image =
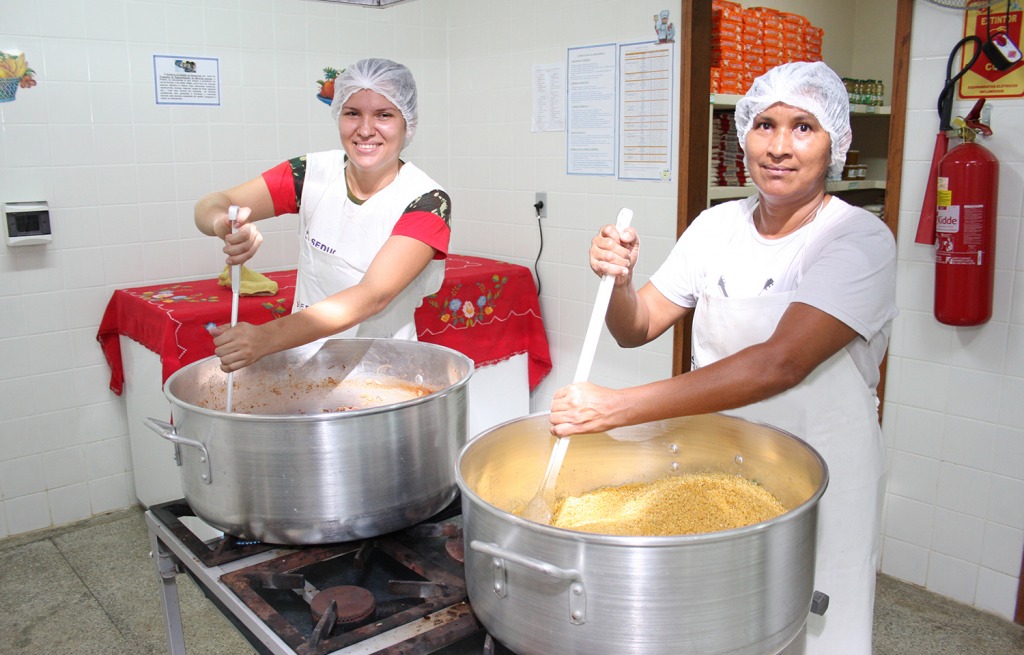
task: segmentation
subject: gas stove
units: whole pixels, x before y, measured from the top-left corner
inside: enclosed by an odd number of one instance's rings
[[[245,541],[213,531],[199,521],[184,500],[154,505],[145,514],[159,580],[170,654],[186,654],[175,576],[184,571],[259,653],[275,655],[411,655],[433,653],[448,655],[495,655],[512,653],[490,637],[474,615],[468,600],[464,575],[460,505],[458,497],[451,505],[426,521],[397,532],[365,540],[314,546],[279,546]]]

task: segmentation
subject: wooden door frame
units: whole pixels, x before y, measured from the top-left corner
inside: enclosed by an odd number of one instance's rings
[[[710,2],[683,2],[681,21],[680,108],[679,170],[677,193],[677,238],[697,215],[707,207],[708,193],[708,168],[709,130],[711,109],[710,86],[712,9]],[[673,329],[673,377],[690,370],[690,345],[692,317],[692,312]]]

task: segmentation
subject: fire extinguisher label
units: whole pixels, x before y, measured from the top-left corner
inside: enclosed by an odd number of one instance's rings
[[[944,246],[941,238],[939,241],[939,248],[936,253],[936,263],[947,265],[961,265],[980,266],[983,262],[983,252],[948,252],[941,250]]]
[[[937,207],[936,230],[938,238],[936,253],[936,263],[946,265],[964,265],[977,266],[983,263],[983,239],[984,205],[979,205]]]
[[[936,217],[936,224],[935,231],[938,233],[955,233],[959,231],[960,227],[960,205],[943,206],[941,203],[937,208]]]
[[[978,250],[984,247],[984,224],[985,206],[977,204],[975,205],[964,205],[963,210],[962,233],[963,247],[968,250]]]
[[[952,195],[949,189],[949,177],[937,177],[937,204],[938,208],[947,207],[952,204]]]

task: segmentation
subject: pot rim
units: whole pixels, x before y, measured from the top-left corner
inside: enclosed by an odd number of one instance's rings
[[[163,393],[170,403],[203,415],[215,417],[230,417],[234,420],[288,422],[313,422],[332,421],[350,417],[360,417],[403,409],[436,400],[456,391],[467,385],[475,372],[475,362],[463,353],[448,347],[420,341],[379,338],[354,337],[342,339],[346,341],[408,341],[419,344],[425,348],[446,351],[467,365],[467,373],[458,381],[427,395],[398,402],[359,409],[311,414],[255,414],[230,412],[220,409],[203,407],[186,402],[173,394],[170,389],[172,382],[178,377],[184,375],[186,371],[218,358],[214,355],[193,362],[172,373],[163,384]],[[296,348],[308,348],[311,344],[307,344]]]
[[[464,498],[468,498],[486,512],[499,519],[510,520],[516,525],[561,539],[607,546],[658,548],[673,547],[692,544],[704,544],[746,537],[767,530],[773,526],[799,520],[805,513],[815,510],[829,483],[830,478],[827,464],[821,454],[804,440],[786,431],[765,422],[745,419],[719,412],[712,414],[767,427],[806,446],[822,467],[823,475],[821,483],[813,495],[799,505],[772,519],[737,528],[697,534],[665,536],[621,536],[577,531],[534,522],[501,509],[483,499],[471,489],[462,476],[462,460],[474,441],[485,434],[479,435],[463,446],[456,462],[456,482]],[[540,412],[508,421],[492,428],[493,431],[503,425],[549,413]]]

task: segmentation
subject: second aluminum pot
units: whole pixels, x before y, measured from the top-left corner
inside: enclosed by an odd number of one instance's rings
[[[462,497],[466,581],[472,609],[491,635],[520,655],[615,653],[619,655],[695,654],[706,655],[761,655],[780,652],[800,633],[813,601],[828,600],[813,590],[818,503],[828,483],[827,465],[807,443],[769,426],[716,414],[681,418],[614,430],[612,434],[574,435],[558,479],[557,494],[575,495],[604,486],[646,481],[678,473],[723,472],[740,475],[765,486],[789,511],[767,522],[721,532],[669,537],[622,537],[570,531],[525,520],[511,513],[531,500],[543,477],[553,443],[547,412],[511,421],[482,433],[462,449],[456,469]]]
[[[401,529],[422,521],[447,506],[456,497],[454,462],[466,439],[468,381],[474,368],[471,359],[451,349],[414,341],[379,339],[335,339],[271,355],[234,374],[234,409],[247,413],[225,413],[226,376],[219,368],[219,358],[211,357],[189,365],[169,376],[163,391],[171,404],[173,424],[148,418],[146,424],[174,444],[186,500],[199,518],[231,535],[278,544],[316,544],[362,539]],[[395,402],[359,408],[362,397]]]

